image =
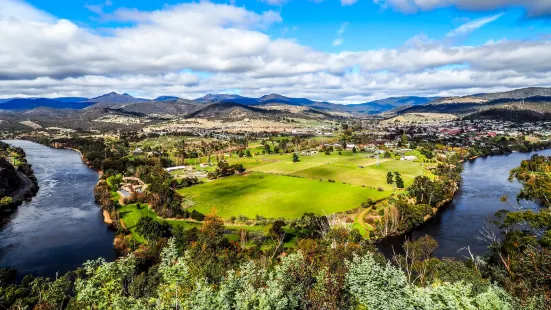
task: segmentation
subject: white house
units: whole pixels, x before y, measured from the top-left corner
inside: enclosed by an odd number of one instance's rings
[[[401,160],[412,161],[416,160],[418,158],[415,156],[405,156],[401,158]]]

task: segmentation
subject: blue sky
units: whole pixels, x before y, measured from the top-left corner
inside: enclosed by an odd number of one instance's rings
[[[521,6],[481,11],[466,11],[450,7],[412,14],[404,14],[392,9],[385,9],[371,1],[359,1],[352,5],[342,6],[339,0],[327,0],[319,2],[307,0],[284,1],[283,5],[271,5],[266,1],[244,0],[211,2],[225,4],[231,3],[255,12],[274,10],[280,14],[284,21],[264,31],[274,38],[283,37],[295,39],[301,43],[324,51],[333,52],[344,50],[360,51],[365,49],[386,48],[396,48],[412,37],[423,33],[431,38],[442,39],[449,32],[467,22],[498,14],[503,14],[499,19],[480,28],[466,36],[457,38],[457,42],[469,45],[479,45],[489,40],[512,39],[532,39],[551,33],[551,22],[547,19],[525,19],[526,10]],[[33,0],[27,2],[58,17],[71,20],[95,29],[123,26],[128,25],[124,23],[101,21],[96,13],[92,12],[94,6],[98,8],[102,7],[104,12],[112,12],[120,8],[134,8],[141,11],[161,10],[169,5],[176,5],[185,1],[113,0],[105,2],[99,1],[67,1]],[[343,23],[348,23],[343,37],[343,44],[335,48],[332,43],[336,37],[336,33]]]
[[[0,13],[0,38],[5,46],[0,49],[0,97],[25,96],[92,96],[113,90],[148,97],[171,95],[192,98],[211,93],[232,91],[251,97],[273,92],[341,103],[357,103],[390,96],[413,95],[460,95],[474,92],[493,91],[529,86],[548,86],[551,82],[550,66],[551,3],[539,0],[292,0],[179,1],[115,0],[60,1],[31,0],[0,0],[0,6],[7,9]]]

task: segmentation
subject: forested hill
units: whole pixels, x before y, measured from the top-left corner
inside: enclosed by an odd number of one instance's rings
[[[546,120],[551,119],[551,90],[548,88],[528,88],[508,92],[489,94],[483,94],[470,96],[441,98],[425,105],[414,106],[396,111],[396,114],[423,113],[433,113],[452,114],[460,117],[464,117],[473,119],[480,118],[510,120],[516,121],[535,120]]]

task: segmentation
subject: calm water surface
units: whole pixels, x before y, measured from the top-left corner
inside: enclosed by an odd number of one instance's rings
[[[387,238],[379,244],[379,248],[388,256],[392,254],[392,248],[397,249],[405,239],[416,239],[425,235],[430,235],[439,242],[439,247],[434,254],[438,257],[453,257],[462,258],[468,253],[464,251],[457,251],[469,245],[474,255],[482,255],[486,250],[488,244],[479,239],[481,229],[487,225],[488,221],[495,219],[494,215],[497,211],[505,209],[513,210],[510,206],[500,201],[500,197],[507,195],[512,203],[516,205],[516,197],[521,187],[519,183],[512,183],[507,180],[511,169],[519,166],[521,161],[529,158],[534,154],[551,156],[551,150],[545,150],[531,153],[515,153],[507,155],[486,157],[464,163],[464,170],[462,174],[462,183],[458,192],[452,202],[445,207],[431,220],[423,226],[404,236]],[[536,208],[536,204],[529,202],[521,202],[524,208]]]
[[[27,159],[34,169],[40,188],[36,196],[29,202],[23,203],[7,222],[0,227],[0,267],[9,267],[17,269],[20,275],[29,273],[42,276],[54,276],[59,271],[60,275],[69,270],[74,269],[87,260],[103,257],[107,260],[113,260],[116,254],[113,248],[114,233],[103,222],[100,209],[94,202],[93,189],[98,179],[98,174],[83,163],[78,153],[73,151],[53,149],[32,142],[17,140],[11,140],[6,142],[24,149],[27,155]]]

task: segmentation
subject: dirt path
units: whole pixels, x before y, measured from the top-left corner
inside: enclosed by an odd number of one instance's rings
[[[357,215],[357,220],[360,225],[365,229],[368,231],[372,228],[376,228],[367,223],[365,221],[366,214],[368,214],[371,210],[371,208],[367,208],[365,209]],[[370,218],[375,219],[379,218],[381,217],[376,215],[374,216],[370,216]]]
[[[364,219],[365,215],[370,211],[370,208],[365,208],[363,211],[358,214],[357,219],[359,224],[367,231],[369,231],[369,229],[370,225],[366,224]]]

